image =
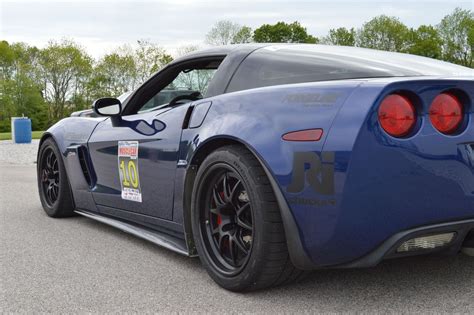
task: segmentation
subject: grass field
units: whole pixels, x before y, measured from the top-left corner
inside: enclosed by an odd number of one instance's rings
[[[0,133],[0,140],[11,140],[11,134],[10,132],[6,132],[4,133]],[[32,139],[40,139],[40,138],[44,132],[45,131],[33,131],[32,134]]]

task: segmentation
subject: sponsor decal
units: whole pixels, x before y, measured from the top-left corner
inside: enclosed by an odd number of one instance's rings
[[[138,141],[118,141],[118,165],[121,187],[121,195],[122,199],[138,202],[142,202],[142,197],[139,177],[138,162],[138,153],[139,145]]]
[[[284,102],[291,103],[297,103],[302,104],[306,107],[332,107],[337,101],[342,94],[343,93],[337,92],[325,92],[321,93],[305,93],[289,94],[285,96]]]
[[[330,199],[326,200],[320,199],[305,198],[299,197],[292,197],[288,199],[289,204],[303,205],[316,207],[335,206],[336,204],[336,200],[334,199]]]
[[[287,190],[290,193],[298,193],[304,190],[306,182],[317,193],[323,195],[332,195],[335,193],[334,182],[334,152],[323,152],[320,156],[314,152],[295,152],[294,154],[292,178],[290,185],[288,185]]]

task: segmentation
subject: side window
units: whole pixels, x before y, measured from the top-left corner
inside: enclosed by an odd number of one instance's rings
[[[150,110],[159,106],[167,104],[176,97],[183,95],[187,95],[198,92],[202,97],[206,95],[207,89],[212,78],[217,70],[217,68],[205,68],[203,69],[187,69],[180,71],[178,75],[174,79],[174,80],[156,94],[150,99],[140,108],[139,112]]]
[[[231,92],[261,87],[288,84],[334,80],[373,77],[387,76],[386,72],[374,70],[360,65],[356,63],[332,55],[301,51],[294,51],[283,49],[274,51],[270,51],[262,49],[255,52],[246,58],[235,74],[228,87],[226,92]]]

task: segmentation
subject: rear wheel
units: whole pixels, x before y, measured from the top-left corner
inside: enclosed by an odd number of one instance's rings
[[[293,267],[289,258],[281,215],[270,183],[261,165],[251,153],[241,146],[225,146],[211,153],[199,167],[193,194],[193,232],[196,245],[201,261],[212,278],[221,286],[232,291],[243,291],[259,289],[291,281],[303,272]]]
[[[59,151],[54,141],[50,138],[47,138],[41,145],[38,157],[37,172],[37,177],[40,199],[44,210],[48,216],[55,217],[66,217],[74,215],[74,205],[64,164]]]

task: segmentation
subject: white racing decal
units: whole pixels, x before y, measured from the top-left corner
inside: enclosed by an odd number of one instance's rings
[[[121,187],[121,199],[138,202],[142,202],[141,188],[140,185],[138,165],[138,153],[139,145],[138,141],[118,141],[118,164]]]

